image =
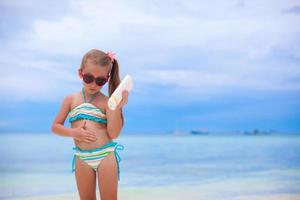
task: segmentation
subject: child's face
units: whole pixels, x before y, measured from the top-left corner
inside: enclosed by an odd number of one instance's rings
[[[87,74],[91,75],[95,78],[101,77],[103,78],[107,78],[108,80],[109,71],[109,67],[97,66],[99,65],[94,64],[88,60],[87,61],[82,71],[80,69],[79,71],[79,75],[82,80],[85,91],[86,91],[90,94],[93,94],[100,90],[103,86],[101,86],[97,85],[95,79],[93,82],[89,83],[85,83],[83,80],[83,74]]]

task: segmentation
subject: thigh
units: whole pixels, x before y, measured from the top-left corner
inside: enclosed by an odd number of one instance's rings
[[[86,163],[81,159],[78,157],[76,157],[75,173],[77,186],[80,197],[81,200],[96,200],[96,172]]]
[[[118,180],[118,172],[116,160],[114,152],[111,152],[103,159],[98,167],[98,182],[101,199],[102,200],[117,200]]]

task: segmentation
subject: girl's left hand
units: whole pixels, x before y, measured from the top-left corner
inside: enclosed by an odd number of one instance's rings
[[[128,96],[129,94],[127,90],[124,90],[122,93],[122,99],[116,108],[117,109],[121,109],[124,105],[128,103]]]

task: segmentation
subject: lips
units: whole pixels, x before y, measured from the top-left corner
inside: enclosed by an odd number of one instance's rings
[[[91,94],[94,94],[99,90],[95,89],[91,89],[89,90]]]

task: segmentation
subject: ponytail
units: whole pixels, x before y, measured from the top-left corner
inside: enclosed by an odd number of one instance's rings
[[[116,59],[114,59],[112,63],[112,66],[110,74],[108,90],[109,97],[111,97],[111,96],[120,83],[121,82],[120,80],[119,71],[119,67],[118,63]],[[122,126],[123,128],[124,123],[124,119],[122,109],[121,107],[121,112]]]
[[[119,71],[119,67],[118,63],[116,59],[113,60],[115,61],[113,61],[111,70],[110,74],[109,85],[108,89],[109,97],[111,97],[111,96],[116,88],[117,88],[121,81],[120,82]]]

